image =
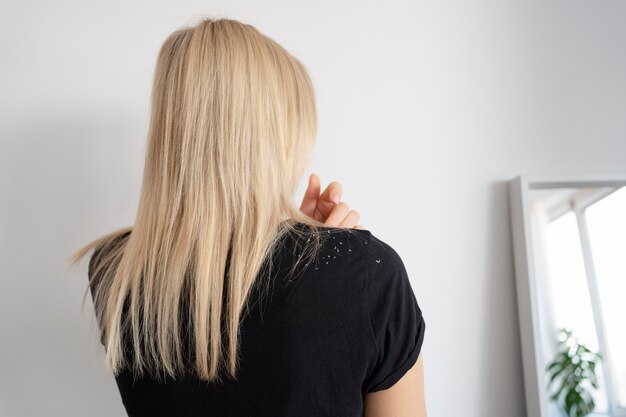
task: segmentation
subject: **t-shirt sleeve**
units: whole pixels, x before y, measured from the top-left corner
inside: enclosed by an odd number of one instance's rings
[[[416,362],[420,353],[424,337],[425,323],[410,282],[404,263],[398,254],[391,246],[371,235],[368,244],[368,268],[366,288],[368,313],[375,346],[375,355],[371,361],[368,372],[363,384],[363,392],[368,393],[388,389],[401,379]]]

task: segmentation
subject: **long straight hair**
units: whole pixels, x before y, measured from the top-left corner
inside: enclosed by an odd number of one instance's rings
[[[89,263],[89,283],[84,296],[92,287],[95,311],[106,352],[106,366],[117,375],[131,360],[134,374],[159,376],[161,371],[173,377],[185,373],[184,334],[193,352],[192,367],[199,378],[209,381],[219,379],[223,368],[236,378],[239,324],[253,284],[273,262],[268,262],[285,235],[302,232],[297,223],[312,227],[305,232],[312,240],[303,250],[302,263],[311,259],[320,244],[322,223],[302,213],[294,203],[294,193],[308,161],[316,137],[317,119],[314,91],[310,78],[301,62],[273,40],[250,25],[235,20],[204,18],[197,24],[177,30],[166,39],[159,52],[152,87],[150,120],[141,193],[135,223],[96,239],[71,256],[70,265],[94,250]]]

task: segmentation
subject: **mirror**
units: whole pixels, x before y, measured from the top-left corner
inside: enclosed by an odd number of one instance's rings
[[[622,177],[549,178],[521,176],[509,182],[509,190],[517,295],[528,415],[540,417],[585,416],[626,416],[626,267],[626,175]]]

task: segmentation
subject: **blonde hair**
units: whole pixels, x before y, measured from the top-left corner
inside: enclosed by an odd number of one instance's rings
[[[310,260],[321,243],[320,223],[301,212],[294,202],[294,193],[305,168],[315,140],[317,119],[314,91],[305,66],[276,42],[250,25],[235,20],[206,18],[195,25],[177,30],[166,39],[159,52],[154,77],[144,173],[135,225],[105,235],[82,248],[70,258],[70,264],[76,263],[94,248],[89,269],[95,311],[106,350],[106,366],[117,375],[129,362],[123,342],[128,339],[133,371],[142,376],[146,371],[156,377],[160,370],[173,377],[185,371],[182,332],[188,334],[194,357],[193,367],[197,376],[205,380],[219,379],[223,366],[235,378],[238,365],[238,329],[251,288],[264,272],[271,274],[272,256],[285,235],[303,233],[296,223],[311,226],[305,233],[313,239],[305,246],[301,263]],[[223,346],[223,333],[227,338],[227,346]]]

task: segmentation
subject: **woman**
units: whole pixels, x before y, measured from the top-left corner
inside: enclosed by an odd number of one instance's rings
[[[167,38],[159,53],[153,85],[146,160],[136,224],[94,240],[71,257],[75,263],[94,249],[88,265],[90,289],[106,355],[106,365],[114,373],[128,416],[421,416],[425,414],[421,355],[424,322],[400,256],[387,244],[357,225],[359,214],[340,201],[341,185],[333,182],[321,195],[319,179],[313,174],[300,209],[295,206],[293,196],[313,148],[317,126],[317,115],[313,88],[305,67],[282,47],[250,25],[228,19],[205,19],[196,25],[176,31]]]

